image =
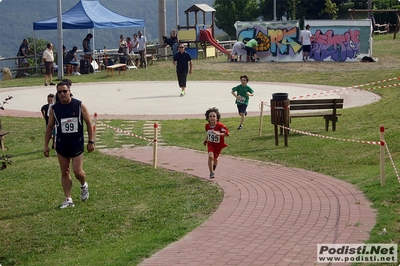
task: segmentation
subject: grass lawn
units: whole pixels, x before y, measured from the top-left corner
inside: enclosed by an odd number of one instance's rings
[[[62,210],[58,209],[63,199],[56,156],[45,158],[42,153],[43,145],[44,119],[28,118],[1,117],[3,128],[12,132],[6,139],[7,151],[0,151],[0,155],[10,155],[13,162],[0,172],[0,265],[136,265],[143,259],[197,227],[218,207],[223,195],[222,189],[210,182],[204,182],[185,174],[156,169],[124,159],[107,156],[97,152],[86,154],[84,168],[90,178],[91,199],[83,204],[76,200],[74,208]],[[377,222],[367,243],[400,243],[400,185],[392,165],[386,155],[386,186],[381,188],[379,178],[379,146],[311,137],[291,132],[289,139],[289,147],[275,146],[273,132],[269,117],[265,117],[263,135],[258,137],[259,117],[247,117],[244,130],[227,139],[228,145],[223,154],[277,163],[287,166],[302,168],[326,174],[354,184],[365,193],[377,211]],[[195,72],[189,80],[237,80],[246,65],[246,73],[255,81],[287,82],[309,84],[320,84],[347,87],[400,76],[400,46],[398,40],[392,40],[393,35],[377,36],[374,41],[374,56],[380,59],[375,63],[337,63],[327,62],[260,64],[230,64],[222,58],[194,62]],[[400,126],[398,121],[400,110],[397,106],[400,94],[397,86],[371,90],[383,97],[380,101],[369,105],[343,110],[335,132],[324,130],[324,121],[320,118],[305,118],[293,120],[291,127],[297,129],[341,139],[379,141],[379,125],[385,124],[385,138],[395,165],[400,168]],[[167,145],[180,146],[204,151],[201,141],[204,137],[204,119],[163,120],[162,136]],[[127,71],[126,75],[107,79],[104,72],[93,75],[71,76],[72,82],[98,82],[138,80],[176,80],[171,62],[157,62],[139,75]],[[0,89],[9,87],[39,85],[43,83],[43,76],[33,77],[0,82]],[[116,142],[114,132],[106,131],[101,138],[108,147],[120,147],[122,143]],[[223,123],[233,130],[237,127],[238,118],[222,118]],[[79,187],[74,179],[73,195],[77,199]],[[112,120],[111,124],[117,127],[124,121]],[[380,85],[397,84],[398,79]],[[246,142],[239,134],[247,137]],[[143,132],[132,132],[139,135]],[[381,233],[385,227],[386,233]]]

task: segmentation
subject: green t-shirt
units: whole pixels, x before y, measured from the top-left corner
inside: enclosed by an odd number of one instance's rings
[[[251,39],[251,40],[247,42],[245,46],[248,47],[253,48],[257,46],[258,44],[257,40],[253,39]]]
[[[254,93],[253,89],[247,85],[246,86],[242,86],[242,84],[239,85],[233,88],[232,89],[233,92],[236,92],[237,95],[240,96],[240,100],[238,99],[237,98],[235,102],[238,106],[239,105],[245,104],[248,105],[249,99],[249,95],[248,97],[247,92],[252,93],[250,94]]]

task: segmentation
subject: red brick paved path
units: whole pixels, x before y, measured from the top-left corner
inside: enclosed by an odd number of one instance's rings
[[[375,214],[365,196],[352,185],[328,176],[300,169],[295,169],[267,163],[229,157],[221,155],[214,182],[218,183],[224,190],[224,198],[216,212],[203,224],[178,241],[171,244],[144,261],[141,265],[174,265],[245,265],[316,265],[316,248],[318,243],[361,243],[368,239],[370,231],[375,223]],[[174,147],[158,147],[158,167],[184,172],[208,180],[207,154],[197,151]],[[112,150],[103,150],[103,152],[148,164],[152,164],[153,151],[151,147],[140,148]]]

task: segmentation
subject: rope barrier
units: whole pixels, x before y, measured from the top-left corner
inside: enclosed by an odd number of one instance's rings
[[[388,154],[389,158],[390,161],[395,173],[399,183],[400,183],[400,177],[396,167],[394,163],[394,161],[389,150],[387,143],[385,143],[386,150]]]
[[[395,87],[400,86],[400,83],[397,83],[388,85],[373,87],[374,88],[364,89],[366,90],[370,90],[384,88]]]
[[[97,124],[101,125],[114,130],[114,131],[123,133],[129,136],[135,137],[150,142],[146,145],[148,146],[153,143],[153,166],[155,170],[157,167],[157,159],[158,139],[158,130],[159,126],[158,123],[154,123],[154,138],[152,139],[147,138],[121,129],[116,127],[111,126],[107,124],[101,122],[97,120],[97,113],[94,113],[94,118],[93,125],[94,133],[96,132],[96,128]]]
[[[379,84],[395,80],[400,80],[400,77],[394,77],[396,78],[391,78],[383,80],[368,83],[364,84],[347,87],[325,91],[309,94],[299,96],[295,96],[291,97],[292,100],[299,99],[314,97],[321,97],[336,94],[343,94],[341,93],[336,93],[338,92],[347,90],[347,92],[343,92],[345,93],[362,91],[363,90],[372,90],[376,89],[400,86],[400,83],[388,85],[381,86],[377,86],[372,88],[360,89],[354,89],[356,88],[360,88],[368,86],[373,85]],[[261,104],[268,106],[266,101],[261,100]]]
[[[332,93],[330,92],[334,92],[351,88],[353,88],[351,87],[339,89],[328,91],[318,92],[320,93],[309,94],[302,96],[295,96],[290,99],[294,99],[312,98],[328,96],[336,94],[341,94],[355,92],[364,91],[369,90],[367,91],[384,88],[395,87],[400,86],[400,83],[394,83],[396,84],[392,84],[363,89],[358,89],[350,91],[346,91],[339,93]],[[373,82],[366,84],[354,86],[352,87],[360,87],[367,85],[376,84],[389,81],[396,79],[400,79],[400,77],[398,78],[394,78],[386,80],[375,82]],[[264,106],[270,107],[269,103],[261,100],[259,106],[259,110],[261,110],[263,105]]]
[[[395,78],[391,78],[378,81],[374,82],[372,82],[360,85],[352,86],[353,87],[360,87],[372,85],[383,83],[390,81],[396,80],[400,80],[400,77],[393,77]],[[349,88],[351,88],[350,86]]]
[[[392,78],[374,82],[358,85],[347,87],[325,91],[317,93],[304,95],[300,96],[295,96],[290,99],[299,99],[306,98],[319,95],[330,93],[335,93],[341,91],[348,90],[356,88],[360,88],[372,85],[383,83],[390,81],[396,80],[400,80],[400,77],[395,77],[397,78]],[[357,89],[352,91],[355,92],[362,90],[360,89]],[[380,87],[384,87],[386,86],[382,86]]]
[[[355,140],[338,138],[327,136],[321,135],[303,131],[297,130],[280,125],[277,125],[280,127],[284,129],[290,130],[290,131],[299,133],[305,135],[317,137],[326,139],[339,140],[339,141],[352,142],[366,144],[377,145],[381,145],[381,141],[369,141]]]
[[[385,146],[389,157],[389,159],[393,168],[398,181],[400,184],[400,176],[396,167],[393,159],[388,146],[386,142],[384,140],[376,141],[369,141],[355,140],[338,138],[327,136],[312,133],[304,131],[294,129],[290,128],[280,125],[277,125],[280,127],[284,129],[290,130],[290,131],[299,133],[304,135],[322,138],[325,139],[337,140],[347,142],[376,145]]]
[[[102,125],[108,128],[110,128],[117,132],[121,132],[127,135],[131,136],[144,140],[151,142],[155,141],[152,139],[151,139],[137,135],[138,134],[134,134],[127,131],[125,131],[119,128],[108,125],[98,121],[98,124]]]
[[[292,100],[309,98],[313,98],[331,96],[336,94],[340,95],[343,94],[356,92],[363,91],[369,91],[377,89],[385,88],[394,87],[400,86],[400,83],[394,83],[396,84],[391,84],[382,86],[378,86],[370,88],[361,89],[357,89],[349,91],[345,91],[338,93],[330,93],[334,91],[327,91],[311,94],[309,94],[301,96],[295,96],[291,98]],[[260,111],[261,109],[261,105],[267,106],[270,107],[270,106],[267,102],[263,101],[261,101],[259,107]],[[342,89],[340,89],[336,91],[340,91]]]
[[[285,144],[287,147],[287,132],[290,131],[299,133],[304,135],[317,137],[325,139],[337,140],[340,141],[357,143],[375,145],[380,145],[381,187],[385,186],[384,159],[385,147],[386,149],[391,163],[399,183],[400,183],[400,177],[391,155],[387,144],[384,139],[384,127],[382,124],[380,127],[381,138],[380,141],[369,141],[357,140],[338,138],[316,134],[304,131],[289,128],[288,126],[279,125],[275,124],[276,145],[278,145],[277,136],[277,127],[281,127],[281,135],[284,128],[285,132]],[[383,83],[395,80],[400,80],[400,77],[396,77],[394,78],[386,79],[374,82],[343,88],[335,89],[328,91],[324,91],[312,94],[291,97],[292,100],[301,99],[312,98],[326,96],[329,94],[342,94],[361,91],[364,90],[373,90],[377,89],[395,87],[400,86],[400,83],[396,83],[392,84],[377,86],[369,88],[362,88],[364,87]],[[261,136],[262,127],[262,123],[263,111],[265,105],[271,108],[277,109],[276,107],[272,107],[266,102],[261,100],[259,105],[260,113],[259,136]]]
[[[321,92],[312,94],[308,94],[303,96],[295,96],[291,98],[295,100],[298,99],[313,98],[331,96],[337,94],[343,94],[356,92],[363,91],[369,91],[377,89],[385,88],[394,87],[400,86],[400,83],[395,83],[397,84],[392,84],[381,86],[371,87],[373,88],[360,89],[349,91],[344,91],[340,93],[331,93],[327,91],[328,92]],[[262,105],[270,107],[270,106],[267,102],[263,101],[261,101],[259,105],[259,109],[261,110],[261,105]],[[326,94],[329,93],[331,94]]]

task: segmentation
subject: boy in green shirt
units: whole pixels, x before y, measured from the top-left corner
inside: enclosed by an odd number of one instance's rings
[[[247,85],[249,79],[247,75],[242,75],[241,77],[240,75],[241,84],[233,88],[232,89],[231,93],[236,99],[235,103],[237,104],[238,111],[241,118],[240,124],[238,128],[238,130],[242,130],[244,122],[244,118],[247,114],[247,108],[249,100],[249,96],[253,96],[254,92],[252,88]]]

